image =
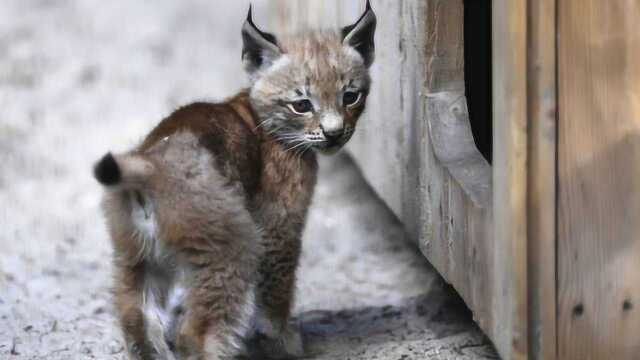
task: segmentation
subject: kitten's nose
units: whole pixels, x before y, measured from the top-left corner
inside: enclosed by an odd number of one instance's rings
[[[337,140],[342,136],[344,132],[343,128],[332,129],[330,130],[322,128],[323,132],[324,135],[327,140],[331,142],[335,142]]]

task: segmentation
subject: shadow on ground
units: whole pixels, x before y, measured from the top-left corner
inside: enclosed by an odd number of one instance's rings
[[[486,337],[471,322],[471,315],[461,301],[449,291],[443,290],[409,299],[401,305],[395,306],[391,305],[344,310],[335,312],[313,311],[301,314],[299,318],[308,348],[314,359],[488,359],[498,359]]]

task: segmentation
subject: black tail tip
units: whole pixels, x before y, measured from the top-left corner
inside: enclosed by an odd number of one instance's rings
[[[102,184],[106,186],[114,185],[121,181],[121,172],[119,167],[111,153],[107,153],[94,167],[94,177]]]

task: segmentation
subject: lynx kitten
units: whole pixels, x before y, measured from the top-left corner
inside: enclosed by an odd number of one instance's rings
[[[242,29],[242,62],[251,80],[251,87],[222,103],[194,103],[178,109],[158,124],[138,147],[127,153],[104,156],[95,167],[95,178],[105,186],[104,208],[114,251],[115,303],[130,359],[227,359],[244,354],[244,339],[251,334],[260,334],[269,355],[278,358],[303,356],[303,345],[299,331],[288,323],[294,292],[295,273],[301,248],[300,238],[316,180],[316,152],[334,153],[352,137],[369,91],[370,81],[368,69],[374,58],[374,36],[376,18],[368,2],[365,12],[356,23],[334,32],[308,32],[280,38],[260,30],[253,23],[250,10]]]

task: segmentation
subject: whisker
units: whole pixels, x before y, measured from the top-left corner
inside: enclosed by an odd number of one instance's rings
[[[275,139],[279,140],[283,140],[300,139],[305,139],[299,135],[295,134],[285,134],[283,135],[279,135],[274,137]]]
[[[268,122],[272,121],[271,120],[269,117],[268,119],[266,119],[260,122],[253,130],[254,131],[263,126]]]
[[[295,149],[300,147],[301,146],[309,144],[306,141],[302,140],[301,139],[300,143],[284,151],[293,151]]]
[[[300,156],[305,153],[307,149],[308,151],[309,145],[308,143],[304,143],[304,146],[300,147],[294,152],[295,156]]]
[[[310,150],[313,146],[313,143],[308,143],[306,147],[302,150],[301,155],[305,153]]]
[[[277,128],[271,129],[272,130],[265,132],[269,135],[270,135],[280,130],[286,126],[286,124],[280,124],[282,125],[275,127]]]

